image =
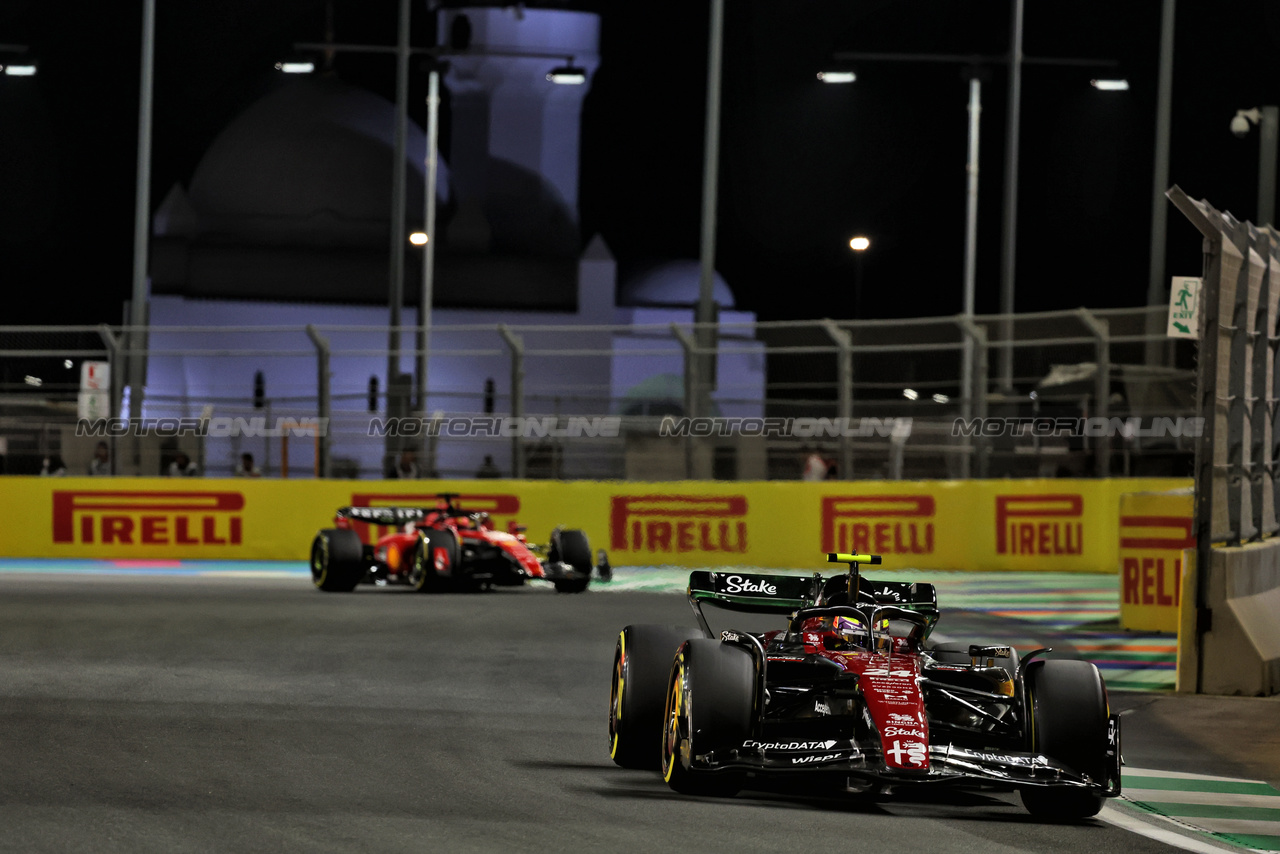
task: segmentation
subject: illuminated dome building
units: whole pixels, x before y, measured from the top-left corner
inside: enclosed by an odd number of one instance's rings
[[[204,401],[244,401],[256,371],[264,370],[267,391],[315,389],[315,361],[254,356],[175,356],[164,352],[234,348],[261,352],[310,350],[304,325],[370,327],[332,339],[332,393],[335,401],[366,395],[371,376],[386,390],[387,357],[369,354],[387,346],[395,106],[326,72],[299,79],[291,76],[233,120],[211,144],[186,187],[173,186],[153,219],[150,322],[153,327],[242,327],[233,342],[213,332],[152,333],[145,400],[146,414],[199,415]],[[599,17],[583,12],[513,7],[470,7],[439,10],[441,41],[465,38],[470,56],[451,56],[443,77],[450,132],[440,159],[428,411],[482,412],[487,380],[499,393],[498,413],[505,410],[511,360],[495,332],[451,327],[500,324],[577,326],[689,323],[697,296],[697,262],[665,261],[619,284],[615,261],[601,237],[580,235],[577,199],[581,108],[598,57]],[[588,329],[559,337],[564,347],[619,354],[568,359],[530,356],[525,365],[526,413],[605,414],[650,376],[680,371],[680,355],[642,359],[626,355],[653,343],[647,335],[619,335]],[[426,135],[410,121],[407,140],[406,233],[422,227]],[[509,472],[509,445],[460,442],[439,447],[441,475],[471,473],[487,453]],[[758,401],[763,395],[763,357],[721,359],[722,386],[740,388]],[[405,246],[403,326],[416,325],[422,250]],[[558,85],[547,80],[551,54],[571,57],[588,85]],[[334,458],[349,458],[364,477],[381,469],[376,448],[333,446]],[[752,315],[733,311],[732,293],[722,280],[715,291],[723,320],[740,322],[749,339]],[[207,448],[207,471],[232,465],[238,449]],[[402,372],[414,370],[412,329],[404,331]],[[525,333],[530,351],[546,348],[554,337]],[[295,327],[298,335],[251,331],[253,326]],[[599,476],[621,472],[566,471],[564,476]]]

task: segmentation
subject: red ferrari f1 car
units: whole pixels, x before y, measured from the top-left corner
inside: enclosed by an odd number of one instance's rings
[[[311,548],[310,565],[314,586],[328,592],[350,592],[362,583],[408,585],[421,593],[466,587],[519,586],[530,580],[552,581],[557,592],[576,593],[586,590],[593,574],[606,581],[613,575],[605,552],[600,550],[594,561],[587,537],[581,530],[554,528],[546,545],[529,543],[522,528],[512,521],[507,532],[495,530],[488,513],[468,511],[457,505],[458,494],[440,493],[437,507],[342,507],[335,514],[334,527],[318,531]],[[389,527],[393,530],[366,544],[358,530],[366,526]]]
[[[609,721],[610,755],[622,767],[659,770],[670,787],[681,793],[732,796],[755,778],[802,776],[840,792],[888,791],[906,785],[951,785],[1016,790],[1030,814],[1055,819],[1079,819],[1097,814],[1106,798],[1120,794],[1120,719],[1110,713],[1105,685],[1096,666],[1086,661],[1042,658],[1043,648],[1019,657],[1012,647],[930,643],[929,636],[940,615],[933,584],[861,579],[858,563],[880,563],[879,556],[832,554],[828,561],[849,563],[849,572],[830,577],[694,571],[687,590],[701,631],[649,625],[627,625],[616,645]],[[701,608],[707,603],[740,612],[778,615],[786,622],[781,630],[712,632]]]

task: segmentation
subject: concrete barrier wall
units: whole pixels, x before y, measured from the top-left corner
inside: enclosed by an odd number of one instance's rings
[[[1184,574],[1182,627],[1179,639],[1178,670],[1178,690],[1211,694],[1242,695],[1268,695],[1280,693],[1280,540],[1274,539],[1238,547],[1213,549],[1208,584],[1208,625],[1198,649],[1195,642],[1197,616],[1195,598],[1195,577],[1198,567]]]

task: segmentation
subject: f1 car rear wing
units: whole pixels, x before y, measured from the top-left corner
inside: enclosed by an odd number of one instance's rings
[[[421,521],[430,510],[419,507],[390,507],[351,506],[339,508],[336,512],[336,517],[350,519],[354,521],[384,526],[397,526],[412,522]]]
[[[824,591],[829,595],[833,584],[855,592],[849,604],[862,603],[898,607],[925,617],[925,635],[931,631],[939,616],[936,591],[933,584],[895,581],[876,581],[860,578],[857,567],[861,564],[879,565],[881,561],[880,555],[832,554],[827,556],[829,562],[843,562],[849,565],[848,576],[833,576],[827,580],[818,572],[808,576],[714,571],[695,571],[690,574],[687,595],[700,625],[708,638],[713,636],[702,611],[702,604],[708,603],[733,611],[767,614],[790,615],[799,610],[813,608],[823,599]]]
[[[687,593],[693,603],[711,602],[726,609],[756,613],[772,613],[787,614],[794,610],[812,605],[821,591],[822,579],[820,575],[805,576],[706,571],[694,571],[690,575]]]

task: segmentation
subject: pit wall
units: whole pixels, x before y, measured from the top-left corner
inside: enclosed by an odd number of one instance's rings
[[[949,481],[712,482],[402,481],[12,477],[0,479],[0,557],[39,558],[306,560],[317,529],[331,526],[334,510],[345,505],[431,505],[437,492],[458,492],[465,508],[490,512],[498,529],[517,519],[533,542],[543,542],[556,525],[584,529],[593,548],[606,548],[613,565],[742,566],[821,569],[826,551],[867,551],[884,555],[885,568],[1050,571],[1115,573],[1120,565],[1120,500],[1125,493],[1189,488],[1189,480],[1160,478]]]

